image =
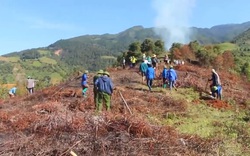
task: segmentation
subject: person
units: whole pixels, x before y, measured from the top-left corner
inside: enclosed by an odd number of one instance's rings
[[[147,69],[148,68],[147,61],[148,60],[146,60],[142,61],[142,63],[140,65],[139,70],[141,74],[142,78],[142,83],[144,83]]]
[[[216,95],[212,93],[216,91],[213,91],[215,87],[216,88],[220,88],[218,89],[222,91],[221,83],[220,78],[218,74],[215,70],[216,69],[212,69],[212,74],[210,79],[208,79],[208,81],[212,81],[211,85],[210,83],[210,88],[213,97],[216,97],[214,96],[213,95]]]
[[[167,79],[168,81],[167,73],[168,69],[167,71],[167,67],[168,66],[164,65],[164,68],[162,72],[163,86],[161,87],[166,88],[167,86]]]
[[[177,74],[175,70],[174,70],[172,65],[171,64],[170,68],[167,73],[167,77],[169,84],[170,90],[172,90],[172,88],[175,88],[176,91],[177,89],[175,86],[175,85],[177,78]]]
[[[126,60],[124,56],[122,60],[122,66],[124,70],[126,66]]]
[[[89,74],[88,70],[85,70],[82,76],[81,84],[82,88],[82,94],[85,98],[86,97],[86,93],[88,89],[88,83],[87,85],[88,77],[88,72]]]
[[[222,88],[219,84],[219,86],[213,86],[211,90],[212,92],[212,97],[215,98],[216,98],[221,100],[222,98]]]
[[[38,80],[32,79],[31,76],[28,76],[27,80],[27,84],[26,87],[28,91],[29,94],[33,94],[34,93],[35,81],[39,81]]]
[[[151,59],[153,68],[156,69],[156,68],[158,64],[158,60],[155,54],[154,54]]]
[[[142,60],[146,60],[146,55],[147,54],[143,53],[142,58]]]
[[[164,61],[166,65],[167,64],[169,63],[168,61],[168,57],[167,53],[164,57]]]
[[[97,90],[97,86],[95,84],[96,80],[101,76],[103,75],[103,70],[99,70],[95,76],[94,75],[93,80],[94,88],[93,86],[94,97],[94,101],[96,105],[97,108],[97,95],[98,91]]]
[[[150,91],[152,91],[153,79],[154,81],[155,76],[155,72],[154,68],[153,68],[151,63],[148,63],[148,67],[146,73],[147,85]]]
[[[132,68],[134,68],[136,64],[136,62],[137,60],[135,56],[131,56],[130,62],[131,60]]]
[[[212,74],[210,79],[208,79],[208,81],[212,81],[211,85],[210,86],[210,87],[214,86],[218,86],[222,84],[221,83],[220,78],[218,74],[215,70],[216,69],[212,69]]]
[[[15,87],[14,87],[9,90],[9,94],[10,98],[15,97],[17,88]]]
[[[151,57],[148,55],[146,58],[146,60],[149,62],[147,63],[152,63]]]
[[[110,111],[111,103],[111,96],[113,92],[114,87],[112,81],[109,76],[110,76],[109,72],[105,71],[104,73],[103,71],[103,76],[100,77],[96,80],[95,85],[96,86],[98,91],[97,96],[97,111],[100,112],[102,111],[102,105],[104,99],[104,103],[105,101],[107,111]]]

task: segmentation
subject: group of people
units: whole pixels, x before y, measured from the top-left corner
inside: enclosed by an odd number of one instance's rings
[[[103,102],[106,104],[106,108],[109,112],[111,105],[111,96],[113,92],[114,88],[114,86],[112,80],[111,80],[109,72],[101,70],[99,70],[93,78],[93,85],[94,101],[96,106],[96,110],[100,112],[101,110],[102,112]],[[143,84],[146,80],[146,83],[149,89],[149,91],[152,91],[153,80],[156,78],[156,73],[155,71],[157,67],[158,61],[155,54],[151,58],[149,57],[145,57],[141,63],[139,67],[139,71],[141,74],[142,78],[142,82]],[[164,65],[164,69],[162,71],[160,76],[162,77],[162,85],[163,89],[168,87],[171,91],[173,87],[176,91],[177,89],[175,85],[177,80],[177,74],[172,65],[169,66],[169,70],[166,65]],[[211,78],[208,79],[208,81],[212,81],[210,88],[212,97],[215,98],[221,99],[222,97],[222,89],[219,75],[218,74],[213,68],[212,70],[212,74]],[[83,71],[85,72],[78,78],[82,77],[81,78],[82,93],[83,97],[87,97],[87,92],[89,87],[88,82],[88,70]],[[34,92],[35,82],[39,80],[32,79],[29,75],[26,82],[26,87],[29,94],[33,94]],[[9,90],[9,95],[10,97],[14,97],[16,95],[17,87],[15,86]]]
[[[29,94],[33,94],[34,92],[35,82],[40,80],[36,80],[34,79],[30,76],[28,76],[26,82],[26,88]],[[15,86],[11,88],[8,93],[10,98],[12,98],[16,96],[17,87]]]
[[[146,79],[146,81],[147,85],[150,91],[152,91],[152,87],[153,81],[156,77],[156,72],[158,61],[155,54],[150,59],[144,55],[142,62],[140,63],[139,70],[140,74],[141,72],[142,79],[142,83],[144,83]],[[171,91],[173,87],[176,91],[177,90],[176,85],[175,86],[177,79],[177,72],[174,70],[172,65],[169,66],[169,68],[168,70],[166,65],[164,65],[164,68],[162,72],[161,71],[162,85],[163,88],[167,88],[168,87]],[[207,80],[212,82],[210,86],[210,87],[212,98],[222,99],[222,88],[219,76],[215,69],[212,69],[212,77]],[[165,64],[168,64],[165,62],[164,60]]]
[[[153,81],[156,77],[156,73],[155,71],[157,67],[158,61],[158,60],[153,63],[153,61],[149,62],[146,58],[146,60],[143,60],[139,67],[139,70],[141,74],[142,78],[142,82],[143,84],[146,79],[147,85],[150,91],[152,91],[152,87]],[[162,86],[163,88],[167,88],[167,84],[169,87],[171,91],[173,89],[171,88],[175,88],[176,89],[175,85],[177,78],[177,74],[176,72],[170,64],[169,68],[168,70],[166,65],[165,65],[161,75],[162,76],[163,84]],[[154,58],[156,58],[154,54],[153,57]]]
[[[110,111],[111,105],[111,96],[113,92],[114,88],[113,82],[112,81],[110,77],[110,75],[108,71],[99,70],[93,78],[93,85],[94,85],[93,89],[94,97],[94,101],[96,106],[96,110],[99,112],[101,112],[103,107],[103,101],[106,105],[107,112],[108,111]],[[88,72],[87,70],[83,73],[81,83],[82,89],[82,93],[85,98],[87,95],[87,91],[89,87],[88,83]]]

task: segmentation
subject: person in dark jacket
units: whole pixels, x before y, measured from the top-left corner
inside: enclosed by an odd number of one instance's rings
[[[99,70],[93,78],[93,82],[94,86],[93,89],[94,97],[94,101],[96,105],[97,108],[97,96],[98,92],[97,87],[95,84],[96,80],[103,75],[103,70]]]
[[[177,74],[175,70],[174,71],[173,66],[170,66],[170,68],[167,72],[167,76],[169,84],[170,90],[172,90],[172,88],[175,88],[176,91],[178,89],[175,87],[175,83],[177,79]]]
[[[158,60],[156,55],[154,54],[151,59],[153,68],[156,69],[158,64]]]
[[[142,83],[144,83],[147,69],[148,67],[147,63],[148,61],[147,60],[143,60],[143,61],[140,65],[139,70],[141,74],[142,78]]]
[[[103,76],[100,77],[96,80],[95,85],[96,86],[98,91],[97,96],[97,109],[100,113],[102,111],[102,107],[103,99],[106,105],[107,111],[110,111],[111,96],[113,92],[114,87],[112,81],[109,77],[110,76],[108,72],[106,70],[104,73],[103,71]]]
[[[208,81],[212,81],[212,83],[210,85],[210,89],[213,97],[215,97],[215,93],[217,93],[217,98],[221,99],[222,94],[221,96],[221,94],[222,90],[220,78],[218,74],[215,70],[216,69],[212,69],[212,72],[211,79],[208,79]]]
[[[155,72],[154,68],[153,68],[151,63],[149,63],[148,66],[146,73],[147,85],[148,86],[150,91],[152,90],[152,87],[153,81],[155,77]]]
[[[161,87],[166,88],[167,86],[167,82],[168,84],[167,79],[168,81],[167,73],[168,69],[167,71],[167,67],[165,64],[163,71],[162,72],[163,86]]]
[[[211,83],[210,87],[215,86],[221,86],[221,83],[220,78],[218,74],[215,70],[216,69],[212,69],[212,74],[211,79],[208,79],[208,81],[212,81],[212,85]]]
[[[86,97],[86,93],[88,89],[88,83],[87,85],[88,77],[88,70],[85,70],[82,76],[81,84],[82,88],[82,93],[84,97]]]

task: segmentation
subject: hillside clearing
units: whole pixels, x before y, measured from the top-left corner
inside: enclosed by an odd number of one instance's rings
[[[213,155],[247,155],[250,149],[249,144],[250,125],[247,119],[250,117],[247,113],[249,108],[243,105],[242,101],[246,102],[249,95],[246,88],[250,85],[239,81],[239,86],[242,83],[241,97],[236,96],[237,90],[231,90],[234,79],[229,79],[226,73],[220,73],[223,81],[226,79],[230,81],[229,86],[224,86],[224,101],[211,100],[204,98],[207,96],[200,96],[200,90],[204,88],[205,80],[199,77],[206,77],[210,73],[204,72],[202,68],[191,66],[176,67],[179,76],[178,91],[171,92],[167,89],[160,88],[160,80],[155,80],[153,92],[149,92],[146,86],[140,82],[141,78],[136,69],[128,69],[112,68],[108,69],[111,75],[112,80],[117,88],[112,95],[112,111],[108,112],[104,111],[100,114],[96,114],[91,82],[88,92],[87,98],[82,98],[80,85],[80,80],[72,80],[38,91],[34,95],[18,97],[1,102],[0,115],[0,133],[1,139],[0,154],[11,155],[69,155],[70,149],[78,155],[165,155],[190,155],[194,156]],[[131,116],[125,105],[119,93],[122,94],[133,114]],[[88,79],[92,80],[94,74],[90,74]]]

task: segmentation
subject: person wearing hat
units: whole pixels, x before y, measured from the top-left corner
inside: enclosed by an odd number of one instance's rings
[[[175,88],[176,91],[177,89],[175,86],[175,85],[177,78],[177,74],[175,70],[174,70],[172,65],[171,65],[169,70],[167,72],[167,77],[169,84],[170,90],[172,90],[172,88]]]
[[[153,68],[157,69],[156,68],[158,63],[158,60],[155,54],[154,54],[151,59]]]
[[[97,107],[97,95],[98,91],[96,86],[95,83],[98,78],[103,75],[103,70],[99,70],[93,78],[93,82],[94,86],[93,88],[94,96],[94,101]]]
[[[104,99],[104,103],[105,101],[107,111],[110,111],[111,96],[113,92],[114,87],[112,81],[109,76],[111,75],[106,71],[104,73],[103,71],[103,76],[100,77],[96,80],[95,85],[96,86],[98,91],[97,96],[97,111],[101,112],[102,111],[102,107],[103,101]]]
[[[164,65],[164,68],[162,72],[163,84],[163,86],[161,87],[166,88],[167,86],[167,79],[168,81],[167,73],[168,69],[167,71],[167,67],[168,66]]]
[[[152,90],[152,87],[153,81],[155,77],[155,69],[153,68],[151,63],[148,63],[148,67],[146,73],[147,85],[150,91]]]
[[[89,74],[88,70],[85,70],[82,76],[81,84],[82,88],[82,93],[84,97],[86,97],[86,93],[88,89],[88,83],[87,85],[88,77],[88,72]]]
[[[147,60],[143,60],[141,64],[140,63],[139,72],[141,73],[142,79],[142,83],[144,83],[147,69],[148,67],[147,63],[148,61]]]
[[[33,94],[34,93],[35,81],[39,81],[38,80],[32,79],[31,76],[28,76],[27,79],[26,87],[28,91],[29,94]]]
[[[221,85],[221,83],[220,78],[218,74],[215,70],[215,69],[210,70],[212,71],[212,74],[210,79],[208,79],[208,81],[212,81],[211,88],[213,86],[217,86]]]

